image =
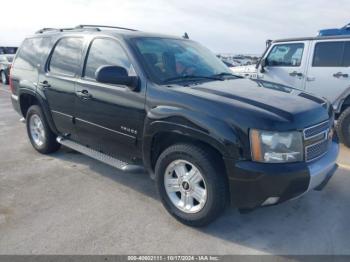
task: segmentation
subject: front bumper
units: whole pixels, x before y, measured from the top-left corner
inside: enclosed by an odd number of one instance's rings
[[[327,153],[320,158],[311,162],[275,164],[260,163],[249,161],[242,161],[234,163],[231,159],[225,159],[226,168],[228,172],[231,196],[231,203],[235,206],[241,209],[253,209],[264,205],[277,204],[300,196],[311,189],[319,190],[323,188],[337,169],[336,161],[339,151],[339,142],[333,141]],[[271,203],[269,200],[273,200]]]

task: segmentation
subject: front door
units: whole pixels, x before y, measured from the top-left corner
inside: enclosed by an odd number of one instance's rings
[[[44,73],[39,75],[38,88],[41,92],[43,92],[46,98],[57,130],[62,134],[66,136],[72,136],[75,134],[75,130],[73,122],[74,114],[75,90],[75,79],[80,67],[83,45],[83,39],[76,37],[65,37],[58,40],[50,57],[48,65]]]
[[[145,101],[144,89],[135,93],[126,86],[100,83],[95,80],[95,72],[100,66],[111,65],[117,65],[126,68],[129,74],[135,74],[135,72],[129,58],[119,42],[117,40],[109,38],[95,38],[90,44],[85,61],[86,61],[81,79],[78,80],[76,88],[76,116],[75,120],[79,143],[126,161],[137,158],[141,156],[141,147],[137,142],[142,136],[145,113],[144,105]]]
[[[265,73],[259,73],[259,78],[268,81],[282,84],[296,88],[304,89],[305,71],[307,63],[307,53],[309,45],[309,41],[302,41],[300,42],[276,43],[272,46],[271,46],[270,50],[265,57]]]
[[[310,55],[309,63],[307,74],[305,87],[306,91],[313,93],[321,97],[325,97],[334,105],[339,96],[346,90],[350,88],[350,41],[338,40],[323,40],[321,41],[314,41],[312,44],[312,51]]]

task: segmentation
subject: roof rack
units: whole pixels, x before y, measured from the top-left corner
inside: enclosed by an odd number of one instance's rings
[[[78,29],[91,28],[97,28],[95,29],[100,30],[100,28],[106,28],[117,29],[133,31],[137,31],[139,30],[128,28],[115,26],[101,25],[79,25],[74,28]]]
[[[78,29],[83,30],[79,28],[44,28],[42,29],[41,29],[35,32],[37,34],[53,31],[58,31],[60,32],[67,31],[80,30]],[[96,28],[95,30],[97,30]]]
[[[52,31],[57,31],[61,32],[65,31],[82,30],[92,30],[101,31],[100,27],[101,28],[106,28],[117,29],[133,31],[139,31],[135,29],[133,29],[122,27],[113,26],[97,25],[78,25],[78,26],[71,28],[43,28],[35,32],[37,34],[39,34]]]
[[[43,33],[49,31],[55,31],[59,29],[53,28],[43,28],[35,32],[36,34],[41,33]]]

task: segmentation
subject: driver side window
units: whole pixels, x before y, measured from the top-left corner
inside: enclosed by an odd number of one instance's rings
[[[112,65],[124,67],[128,71],[129,75],[135,74],[133,68],[129,59],[123,48],[116,41],[111,39],[101,38],[96,38],[92,43],[90,47],[86,61],[83,77],[93,80],[95,79],[95,73],[97,69],[101,66],[110,66]]]
[[[266,65],[268,66],[293,67],[297,67],[301,65],[302,57],[303,53],[304,45],[303,43],[296,43],[294,44],[280,44],[273,46],[273,47],[268,56],[266,59]]]

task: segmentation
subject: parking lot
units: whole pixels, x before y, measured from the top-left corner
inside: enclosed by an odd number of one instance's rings
[[[198,254],[350,254],[350,226],[350,150],[342,146],[338,162],[340,167],[335,175],[323,191],[319,192],[313,191],[300,198],[281,205],[257,210],[251,213],[242,215],[233,209],[228,209],[221,218],[206,228],[197,229],[184,226],[168,215],[158,199],[155,187],[147,174],[126,174],[64,147],[53,155],[41,155],[32,148],[27,137],[24,124],[19,122],[19,117],[12,108],[8,86],[0,86],[0,254]]]

